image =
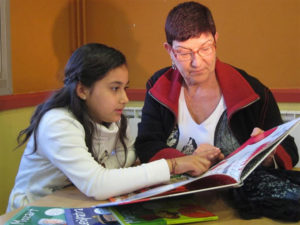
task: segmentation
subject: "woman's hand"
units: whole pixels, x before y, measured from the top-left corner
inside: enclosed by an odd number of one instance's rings
[[[212,145],[208,144],[200,144],[194,152],[193,155],[198,155],[206,158],[211,161],[212,166],[213,165],[220,161],[224,159],[224,155],[221,153],[220,149]]]
[[[275,155],[275,151],[274,151],[268,155],[266,159],[262,162],[262,165],[266,167],[270,167],[274,165],[274,161],[273,160]],[[255,127],[252,132],[251,135],[251,137],[256,136],[263,133],[264,131],[261,129],[257,127]]]
[[[206,172],[211,166],[213,160],[214,162],[217,157],[219,157],[220,151],[219,149],[213,149],[208,152],[210,153],[204,151],[198,154],[196,154],[170,159],[167,160],[170,170],[171,174],[179,174],[186,173],[193,176],[198,176]]]

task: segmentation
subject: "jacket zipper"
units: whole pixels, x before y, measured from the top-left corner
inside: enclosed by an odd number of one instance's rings
[[[231,114],[228,121],[228,125],[232,132],[233,132],[230,121],[231,121],[232,116],[238,112],[239,111],[253,104],[259,100],[260,98],[259,96],[257,99],[253,101],[248,104],[243,106],[244,107],[241,107],[235,111]],[[233,133],[236,138],[238,139],[240,138],[237,138],[236,134]]]
[[[156,101],[160,104],[168,109],[173,115],[175,119],[173,125],[173,130],[175,126],[176,125],[176,121],[177,117],[173,110],[168,107],[168,106],[157,99],[149,92],[151,91],[148,91],[149,95]]]

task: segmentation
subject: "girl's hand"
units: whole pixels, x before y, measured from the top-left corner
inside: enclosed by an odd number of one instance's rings
[[[192,176],[198,176],[204,173],[211,167],[213,159],[217,157],[220,153],[220,149],[213,149],[215,150],[210,150],[209,153],[204,153],[204,152],[197,154],[170,159],[167,160],[170,170],[171,174],[181,174],[186,173]]]

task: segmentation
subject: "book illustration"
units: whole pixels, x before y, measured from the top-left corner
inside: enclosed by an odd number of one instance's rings
[[[178,183],[181,182],[187,182],[189,183],[191,179],[191,177],[186,175],[173,175],[168,183],[169,185],[173,187],[173,188],[170,189],[169,186],[163,189],[168,189],[167,192],[163,192],[166,193],[171,194],[185,191],[187,190],[185,186],[179,185],[178,187]],[[156,191],[156,186],[159,190],[161,187],[160,185],[156,185],[149,188],[144,188],[137,191],[119,196],[117,196],[109,198],[110,203],[111,202],[115,202],[122,201],[125,199],[129,199],[132,196],[134,196],[134,198],[139,194],[143,195],[143,192],[147,192],[148,194],[149,190],[155,189],[154,190],[155,193]]]
[[[27,206],[20,211],[13,217],[4,224],[7,225],[30,225],[34,224],[41,225],[77,225],[81,224],[90,225],[101,225],[105,224],[114,225],[119,225],[120,223],[113,217],[111,213],[108,209],[102,208],[93,208],[95,207],[87,208],[71,208],[49,207]]]
[[[170,182],[145,189],[121,196],[114,197],[111,202],[98,204],[97,207],[103,207],[141,202],[157,199],[182,195],[217,189],[237,187],[243,185],[243,180],[247,178],[252,171],[259,166],[262,162],[284,139],[291,131],[295,127],[300,124],[300,117],[293,120],[288,122],[287,122],[269,130],[265,131],[261,134],[250,138],[242,145],[220,162],[215,165],[202,175],[197,177],[191,177],[187,175],[183,175],[177,176],[178,181],[174,180]]]
[[[83,225],[81,224],[90,225],[100,225],[104,224],[115,225],[119,225],[119,223],[111,213],[108,209],[102,208],[96,208],[93,207],[89,208],[66,208],[65,210],[65,214],[66,220],[68,225]]]
[[[110,208],[114,216],[118,219],[120,223],[124,225],[161,224],[175,224],[190,223],[202,221],[206,221],[217,220],[218,216],[207,210],[200,205],[191,198],[175,198],[177,199],[158,200],[149,202],[145,202],[138,204],[116,206]]]
[[[37,207],[29,206],[24,208],[20,211],[12,218],[7,222],[6,221],[5,225],[29,225],[33,224],[42,225],[50,224],[63,225],[67,225],[66,220],[64,214],[64,210],[63,208],[43,207]]]

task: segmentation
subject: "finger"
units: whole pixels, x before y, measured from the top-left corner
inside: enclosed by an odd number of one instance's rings
[[[218,149],[214,146],[209,144],[200,144],[194,152],[195,153],[200,153],[210,151],[216,149]]]
[[[203,157],[207,157],[205,158],[210,157],[214,155],[217,156],[219,153],[220,155],[221,150],[218,148],[214,147],[209,149],[208,149],[204,151],[199,152],[195,152],[197,153],[193,155],[197,155]]]
[[[221,152],[220,150],[213,152],[207,155],[206,158],[212,162],[213,162],[213,164],[223,159],[224,157],[224,156]]]
[[[263,161],[262,165],[266,167],[268,167],[272,165],[273,165],[273,159],[271,158],[267,158]]]
[[[225,157],[223,153],[220,153],[219,156],[218,160],[219,158],[219,162],[220,161],[224,159]]]
[[[250,137],[258,135],[264,132],[262,131],[264,130],[259,129],[261,128],[255,127],[252,132],[250,136],[252,136]]]

